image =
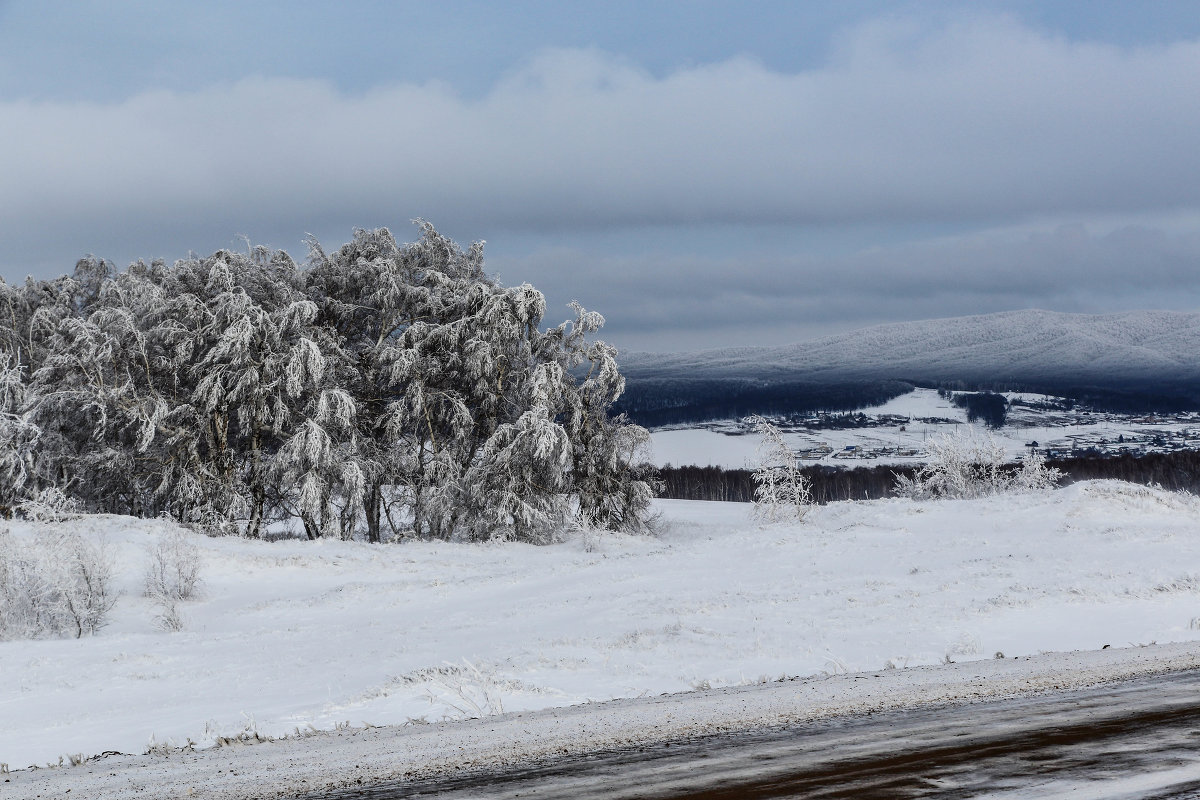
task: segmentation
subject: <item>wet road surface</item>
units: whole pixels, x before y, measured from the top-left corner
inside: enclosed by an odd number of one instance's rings
[[[403,798],[581,798],[658,798],[678,800],[717,800],[785,798],[1015,798],[1200,799],[1200,673],[1187,672],[1068,693],[945,708],[890,712],[810,723],[762,732],[693,739],[630,750],[603,752],[506,772],[463,774],[429,782],[382,784],[349,791],[311,795],[312,800],[396,800]]]

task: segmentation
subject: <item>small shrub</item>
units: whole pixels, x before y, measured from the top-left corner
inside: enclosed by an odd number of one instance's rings
[[[196,597],[200,578],[201,559],[198,547],[183,531],[175,529],[160,535],[148,547],[149,560],[145,577],[145,595],[154,600],[157,611],[155,622],[159,629],[169,632],[178,632],[184,628],[184,619],[178,603]]]
[[[41,633],[53,628],[53,617],[50,606],[51,589],[33,550],[18,542],[6,531],[0,531],[0,640],[33,638]]]
[[[1046,465],[1045,457],[1034,448],[1028,454],[1024,460],[1020,469],[1011,477],[1010,488],[1015,491],[1034,491],[1050,489],[1056,487],[1064,474],[1061,470]]]
[[[79,514],[80,508],[78,501],[66,495],[60,488],[50,487],[41,490],[32,498],[20,504],[17,508],[18,512],[26,519],[36,522],[61,522]]]
[[[145,593],[147,597],[177,600],[188,600],[196,595],[200,579],[201,562],[199,549],[183,531],[173,530],[158,536],[148,548],[149,561],[145,578]]]
[[[178,632],[184,629],[185,622],[176,600],[172,598],[155,598],[158,612],[154,619],[156,626],[161,630],[167,632]]]
[[[446,662],[445,667],[429,671],[428,679],[432,685],[426,696],[431,704],[440,703],[456,712],[458,719],[478,719],[504,713],[501,685],[490,672],[483,671],[464,658],[461,665]],[[434,688],[439,690],[435,695]]]
[[[75,627],[75,634],[77,638],[86,633],[94,633],[106,624],[108,614],[116,603],[117,596],[111,588],[114,565],[103,540],[90,540],[82,535],[73,533],[59,538],[58,553],[61,575],[59,583],[62,603]]]

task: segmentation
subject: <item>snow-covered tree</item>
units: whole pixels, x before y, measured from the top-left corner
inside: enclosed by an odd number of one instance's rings
[[[20,365],[14,362],[12,357],[0,353],[0,518],[11,516],[16,504],[36,488],[35,468],[41,430],[25,414],[26,400],[26,386]]]
[[[43,431],[42,452],[59,488],[77,494],[96,510],[141,514],[147,512],[148,472],[136,462],[154,440],[157,423],[169,409],[155,388],[148,366],[146,341],[133,310],[118,306],[97,306],[86,318],[66,317],[49,339],[48,354],[33,379],[38,398],[33,408],[34,419]]]
[[[423,222],[421,240],[401,247],[386,230],[356,232],[354,241],[329,256],[314,242],[308,276],[330,321],[342,335],[360,411],[357,424],[369,532],[385,517],[396,531],[441,538],[509,536],[543,541],[547,531],[562,523],[574,496],[580,511],[606,527],[634,527],[644,518],[651,493],[645,470],[633,463],[640,428],[608,419],[608,411],[623,386],[609,347],[587,340],[604,322],[600,316],[575,306],[575,319],[544,331],[545,298],[531,286],[504,287],[484,272],[481,242],[464,250]],[[572,370],[590,360],[592,369],[581,383]]]
[[[30,322],[36,307],[37,293],[31,290],[30,286],[23,287],[11,286],[0,277],[0,354],[4,354],[12,361],[30,366],[33,356],[30,335]]]
[[[269,487],[277,470],[272,470],[272,451],[291,424],[305,392],[319,387],[324,376],[324,357],[310,330],[317,311],[315,304],[297,295],[275,309],[261,304],[236,282],[231,269],[239,259],[230,257],[212,264],[213,282],[219,289],[207,304],[211,314],[210,324],[200,333],[207,349],[194,368],[197,383],[189,401],[205,418],[205,452],[235,513],[247,515],[247,535],[259,536],[267,510]]]
[[[300,424],[296,432],[282,447],[276,460],[276,469],[288,485],[299,487],[295,507],[310,539],[330,534],[345,538],[352,535],[362,506],[364,477],[356,457],[355,424],[356,410],[354,400],[343,389],[328,389],[319,394],[314,413]]]
[[[588,370],[576,393],[572,393],[564,417],[574,448],[574,481],[581,520],[588,526],[625,530],[641,530],[646,522],[645,510],[658,487],[658,481],[646,455],[649,444],[649,433],[639,426],[630,424],[623,416],[613,418],[608,411],[624,390],[624,380],[617,368],[615,349],[602,342],[588,342],[586,338],[603,324],[603,317],[573,304],[577,315],[569,330],[559,327],[565,348],[571,355],[568,364],[574,370],[577,361],[587,363]]]
[[[755,485],[754,515],[767,523],[790,520],[802,521],[812,504],[810,481],[800,472],[796,455],[788,445],[777,427],[763,417],[753,416],[748,419],[755,431],[764,437],[758,448],[759,464],[752,475]]]
[[[381,541],[383,522],[391,519],[397,478],[412,471],[407,465],[417,456],[400,442],[403,424],[388,411],[395,398],[386,375],[394,359],[391,349],[402,332],[417,321],[431,318],[429,290],[419,286],[423,260],[415,247],[401,247],[387,229],[369,230],[356,230],[351,242],[328,254],[315,239],[309,241],[310,255],[305,277],[308,296],[319,306],[321,323],[336,334],[341,345],[333,369],[339,376],[338,384],[349,392],[357,405],[354,420],[357,466],[363,480],[362,507],[369,541]],[[392,529],[406,527],[400,521]]]

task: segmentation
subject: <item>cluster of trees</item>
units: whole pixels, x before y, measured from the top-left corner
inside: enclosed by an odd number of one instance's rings
[[[647,432],[608,412],[624,388],[613,348],[592,338],[604,318],[573,304],[574,319],[544,330],[545,297],[528,284],[507,288],[484,272],[482,242],[463,249],[422,222],[420,240],[402,246],[387,229],[356,231],[352,241],[329,253],[313,240],[304,269],[284,252],[258,247],[167,264],[138,262],[121,272],[99,258],[82,259],[71,276],[10,286],[0,281],[0,513],[52,489],[88,510],[149,516],[165,514],[184,522],[237,527],[256,537],[272,519],[299,517],[309,537],[352,535],[361,528],[373,542],[392,534],[476,540],[495,536],[542,542],[573,515],[598,528],[638,528],[653,494],[652,468],[638,462]]]
[[[1010,405],[1031,405],[1036,407],[1069,410],[1077,408],[1118,413],[1177,413],[1200,408],[1200,390],[1189,396],[1187,388],[1171,385],[1161,386],[1146,382],[1134,382],[1127,388],[1118,390],[1094,387],[1039,385],[1035,393],[1046,394],[1060,399],[1044,401],[1016,401],[1009,403],[1003,395],[989,390],[957,392],[943,386],[938,389],[939,395],[948,398],[956,405],[967,410],[970,422],[982,421],[990,428],[1000,428],[1005,424]]]
[[[76,530],[57,530],[30,540],[20,540],[0,528],[0,641],[43,637],[72,636],[77,638],[94,633],[106,624],[106,618],[118,599],[112,583],[114,565],[103,543]]]
[[[661,485],[659,496],[670,499],[739,502],[754,502],[755,487],[752,470],[735,468],[727,469],[710,465],[706,466],[688,465],[674,466],[669,464],[659,468],[658,475]]]
[[[631,379],[626,391],[614,408],[616,412],[626,414],[633,422],[650,427],[738,418],[758,414],[777,418],[821,412],[849,412],[880,405],[919,386],[933,387],[968,410],[968,414],[996,429],[1005,425],[1008,408],[998,391],[1023,391],[1062,397],[1061,408],[1079,408],[1122,413],[1172,413],[1200,409],[1200,386],[1188,383],[1156,383],[1143,380],[1125,380],[1121,389],[1080,385],[1066,381],[1030,383],[1008,382],[978,383],[880,379],[820,384],[792,381],[763,384],[758,382],[714,379],[661,379],[642,377]]]
[[[955,393],[939,387],[938,392],[940,396],[950,399],[953,404],[966,410],[970,422],[982,421],[988,428],[997,429],[1003,427],[1006,421],[1009,405],[1004,395],[988,391],[978,392]]]

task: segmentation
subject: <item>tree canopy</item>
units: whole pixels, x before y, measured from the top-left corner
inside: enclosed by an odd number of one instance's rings
[[[613,348],[593,338],[604,318],[573,303],[571,320],[544,327],[545,299],[532,285],[505,287],[485,272],[482,242],[464,249],[421,222],[419,240],[401,245],[387,229],[356,231],[352,240],[331,252],[312,241],[303,267],[283,252],[257,247],[166,263],[138,261],[121,273],[100,258],[83,258],[71,276],[13,286],[0,282],[0,512],[53,488],[89,510],[170,517],[260,535],[272,521],[299,517],[308,536],[417,537],[546,541],[572,517],[601,528],[641,527],[652,493],[652,469],[638,460],[647,432],[609,413],[624,387]]]

